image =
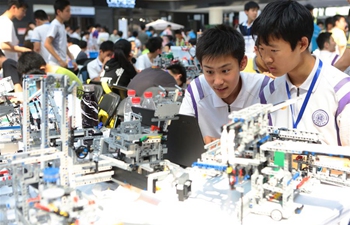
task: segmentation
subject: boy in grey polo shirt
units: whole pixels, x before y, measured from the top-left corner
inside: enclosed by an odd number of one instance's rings
[[[67,38],[65,30],[64,22],[68,21],[71,15],[70,12],[70,2],[67,0],[56,0],[54,6],[56,17],[51,23],[50,26],[45,43],[45,48],[50,52],[49,58],[49,62],[59,65],[63,67],[67,68],[67,54],[71,60],[72,58],[74,68],[76,71],[77,65],[74,60],[73,56],[68,49],[67,42]]]

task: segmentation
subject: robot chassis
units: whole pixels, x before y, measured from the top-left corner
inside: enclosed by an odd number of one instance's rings
[[[205,146],[207,150],[193,166],[215,174],[221,173],[225,171],[228,175],[230,188],[241,192],[242,199],[236,203],[236,211],[239,219],[242,220],[244,216],[250,212],[255,214],[268,215],[275,220],[288,219],[293,213],[300,213],[303,207],[294,203],[294,198],[301,192],[310,192],[313,185],[317,182],[322,182],[342,186],[350,186],[350,168],[346,165],[341,165],[319,160],[318,156],[326,156],[330,157],[337,156],[343,158],[350,158],[350,147],[322,145],[320,134],[293,129],[277,128],[268,126],[268,114],[294,103],[299,99],[294,99],[275,106],[269,104],[265,105],[257,104],[236,112],[232,112],[229,116],[231,122],[223,126],[221,138]],[[242,184],[250,178],[251,191],[243,196],[243,189]],[[341,175],[334,176],[330,170],[339,171]],[[297,168],[292,169],[292,162],[297,163]],[[294,159],[292,158],[293,154],[298,156]]]
[[[14,209],[16,221],[25,224],[41,224],[37,217],[50,216],[52,221],[60,224],[77,222],[83,218],[89,218],[96,206],[89,198],[78,193],[74,189],[79,186],[107,181],[120,182],[113,178],[114,167],[120,168],[127,171],[131,171],[138,167],[146,169],[150,172],[158,165],[168,170],[147,175],[147,191],[155,191],[155,181],[169,175],[173,175],[180,201],[188,197],[190,189],[189,175],[180,167],[168,161],[163,161],[162,155],[166,152],[166,132],[169,120],[175,118],[171,112],[178,112],[181,103],[165,99],[156,112],[159,122],[164,121],[163,134],[157,134],[157,130],[144,130],[141,126],[141,119],[140,115],[134,115],[136,121],[124,122],[119,129],[111,130],[111,137],[105,139],[100,131],[93,129],[74,130],[75,124],[74,112],[69,124],[67,109],[61,115],[57,110],[53,96],[53,91],[60,91],[62,95],[62,109],[68,108],[68,95],[70,94],[76,97],[76,83],[69,84],[68,76],[53,75],[30,75],[24,76],[24,102],[36,101],[40,95],[40,103],[41,113],[38,113],[37,118],[32,117],[29,104],[23,104],[23,152],[0,156],[0,188],[7,186],[12,188],[12,192],[6,195],[15,197],[15,205],[0,205],[0,209]],[[59,172],[53,175],[55,179],[42,179],[43,172],[47,169],[54,169],[60,167]],[[29,97],[29,86],[36,82],[41,82],[41,90]],[[111,155],[113,146],[118,148],[123,155],[123,161]],[[57,195],[54,199],[45,197],[45,193],[50,191],[65,192],[61,195]],[[37,197],[31,198],[30,194],[31,186],[38,184]],[[48,107],[49,103],[54,111],[55,118],[48,119]],[[75,141],[80,141],[81,146],[75,149]],[[13,222],[6,219],[1,222]],[[121,141],[114,141],[117,137]],[[35,202],[34,207],[29,205]],[[41,129],[36,130],[39,125]]]

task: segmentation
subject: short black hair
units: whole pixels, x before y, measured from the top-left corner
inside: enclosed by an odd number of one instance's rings
[[[174,32],[175,36],[177,34],[182,34],[181,30],[179,29],[177,30],[175,30]]]
[[[203,32],[203,35],[198,39],[196,47],[196,57],[201,64],[204,58],[213,59],[217,57],[223,56],[227,56],[229,55],[237,59],[240,64],[245,54],[245,42],[243,37],[237,30],[232,27],[225,25],[218,25]]]
[[[251,9],[260,9],[259,5],[257,5],[259,4],[253,1],[251,1],[247,2],[244,6],[244,11],[249,11]]]
[[[146,48],[151,52],[149,53],[153,53],[157,50],[162,48],[162,44],[163,40],[161,37],[154,37],[150,38],[146,44]]]
[[[324,25],[324,22],[320,20],[317,20],[317,25],[321,25],[320,24]]]
[[[23,8],[27,9],[28,7],[28,5],[26,1],[24,0],[8,0],[8,9],[9,9],[13,6],[15,6],[17,8]]]
[[[48,16],[46,12],[45,11],[40,9],[41,10],[36,10],[34,13],[34,19],[42,20],[43,21],[48,20]]]
[[[147,27],[146,26],[143,22],[140,26],[141,30],[143,30]]]
[[[32,70],[33,71],[39,71],[41,67],[46,65],[46,63],[42,56],[39,54],[35,52],[31,51],[32,52],[26,52],[22,53],[18,60],[17,67],[18,72],[21,74],[33,74]]]
[[[305,7],[310,11],[312,11],[314,8],[314,6],[310,4],[306,4]]]
[[[341,15],[337,14],[338,15],[334,15],[333,18],[333,26],[337,25],[336,24],[336,22],[337,22],[342,18],[346,19],[345,18],[345,17]]]
[[[5,57],[5,56],[4,52],[0,49],[0,57]]]
[[[197,42],[197,39],[195,38],[191,38],[191,40],[190,38],[188,42],[193,46],[195,46]]]
[[[114,49],[114,44],[113,42],[108,40],[109,41],[106,41],[102,42],[100,46],[100,50],[103,52],[108,51],[113,51]]]
[[[324,49],[324,45],[325,43],[329,43],[330,41],[330,40],[332,33],[328,32],[321,32],[318,36],[316,40],[317,42],[317,44],[320,50],[323,50]]]
[[[61,11],[62,12],[66,7],[70,5],[70,1],[66,0],[56,0],[54,4],[55,15],[56,14],[57,16],[57,10]]]
[[[132,34],[133,37],[138,37],[138,31],[133,31]]]
[[[263,43],[268,45],[269,38],[282,39],[290,44],[292,50],[294,51],[298,42],[303,37],[307,37],[310,44],[314,29],[313,15],[308,11],[305,7],[299,3],[295,1],[290,1],[282,0],[269,3],[266,6],[258,17],[254,22],[252,26],[252,34],[258,36],[258,42],[259,44]]]
[[[114,43],[114,56],[111,60],[115,62],[118,62],[121,67],[125,69],[126,67],[127,69],[130,64],[130,61],[128,60],[131,50],[131,43],[128,41],[124,39],[119,39],[118,41]]]
[[[80,40],[78,45],[79,45],[80,48],[83,49],[87,48],[87,42],[82,40]]]
[[[185,67],[180,64],[181,63],[178,63],[171,65],[167,67],[167,70],[169,70],[174,74],[180,74],[182,75],[180,79],[182,83],[182,86],[185,82],[186,84],[187,78],[187,73]]]
[[[326,25],[331,24],[333,27],[333,17],[327,17],[325,20],[325,26],[328,26]]]
[[[120,29],[117,33],[118,36],[121,37],[123,36],[123,31],[120,31]]]

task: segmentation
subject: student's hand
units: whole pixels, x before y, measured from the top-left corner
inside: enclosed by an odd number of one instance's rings
[[[58,62],[61,67],[67,68],[68,66],[67,62],[66,62],[61,59],[58,61]]]
[[[215,138],[210,136],[206,136],[203,138],[205,145],[210,143],[220,138]]]
[[[106,56],[103,62],[103,68],[104,66],[104,65],[112,58],[110,57],[107,56],[107,58]]]
[[[21,52],[29,52],[33,50],[30,49],[25,47],[21,47]]]
[[[270,72],[263,72],[263,74],[273,79],[277,78],[270,73]]]
[[[76,71],[78,68],[78,66],[76,62],[75,63],[75,59],[72,63],[74,71]]]

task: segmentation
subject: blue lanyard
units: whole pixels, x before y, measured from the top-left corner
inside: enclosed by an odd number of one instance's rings
[[[315,85],[318,78],[323,64],[321,60],[319,60],[319,64],[317,69],[310,86],[299,113],[296,121],[294,121],[294,114],[293,107],[294,106],[290,105],[291,112],[292,114],[293,128],[296,129],[303,115],[309,100]],[[287,94],[289,99],[291,99],[291,95],[288,84],[286,81],[286,88]]]

